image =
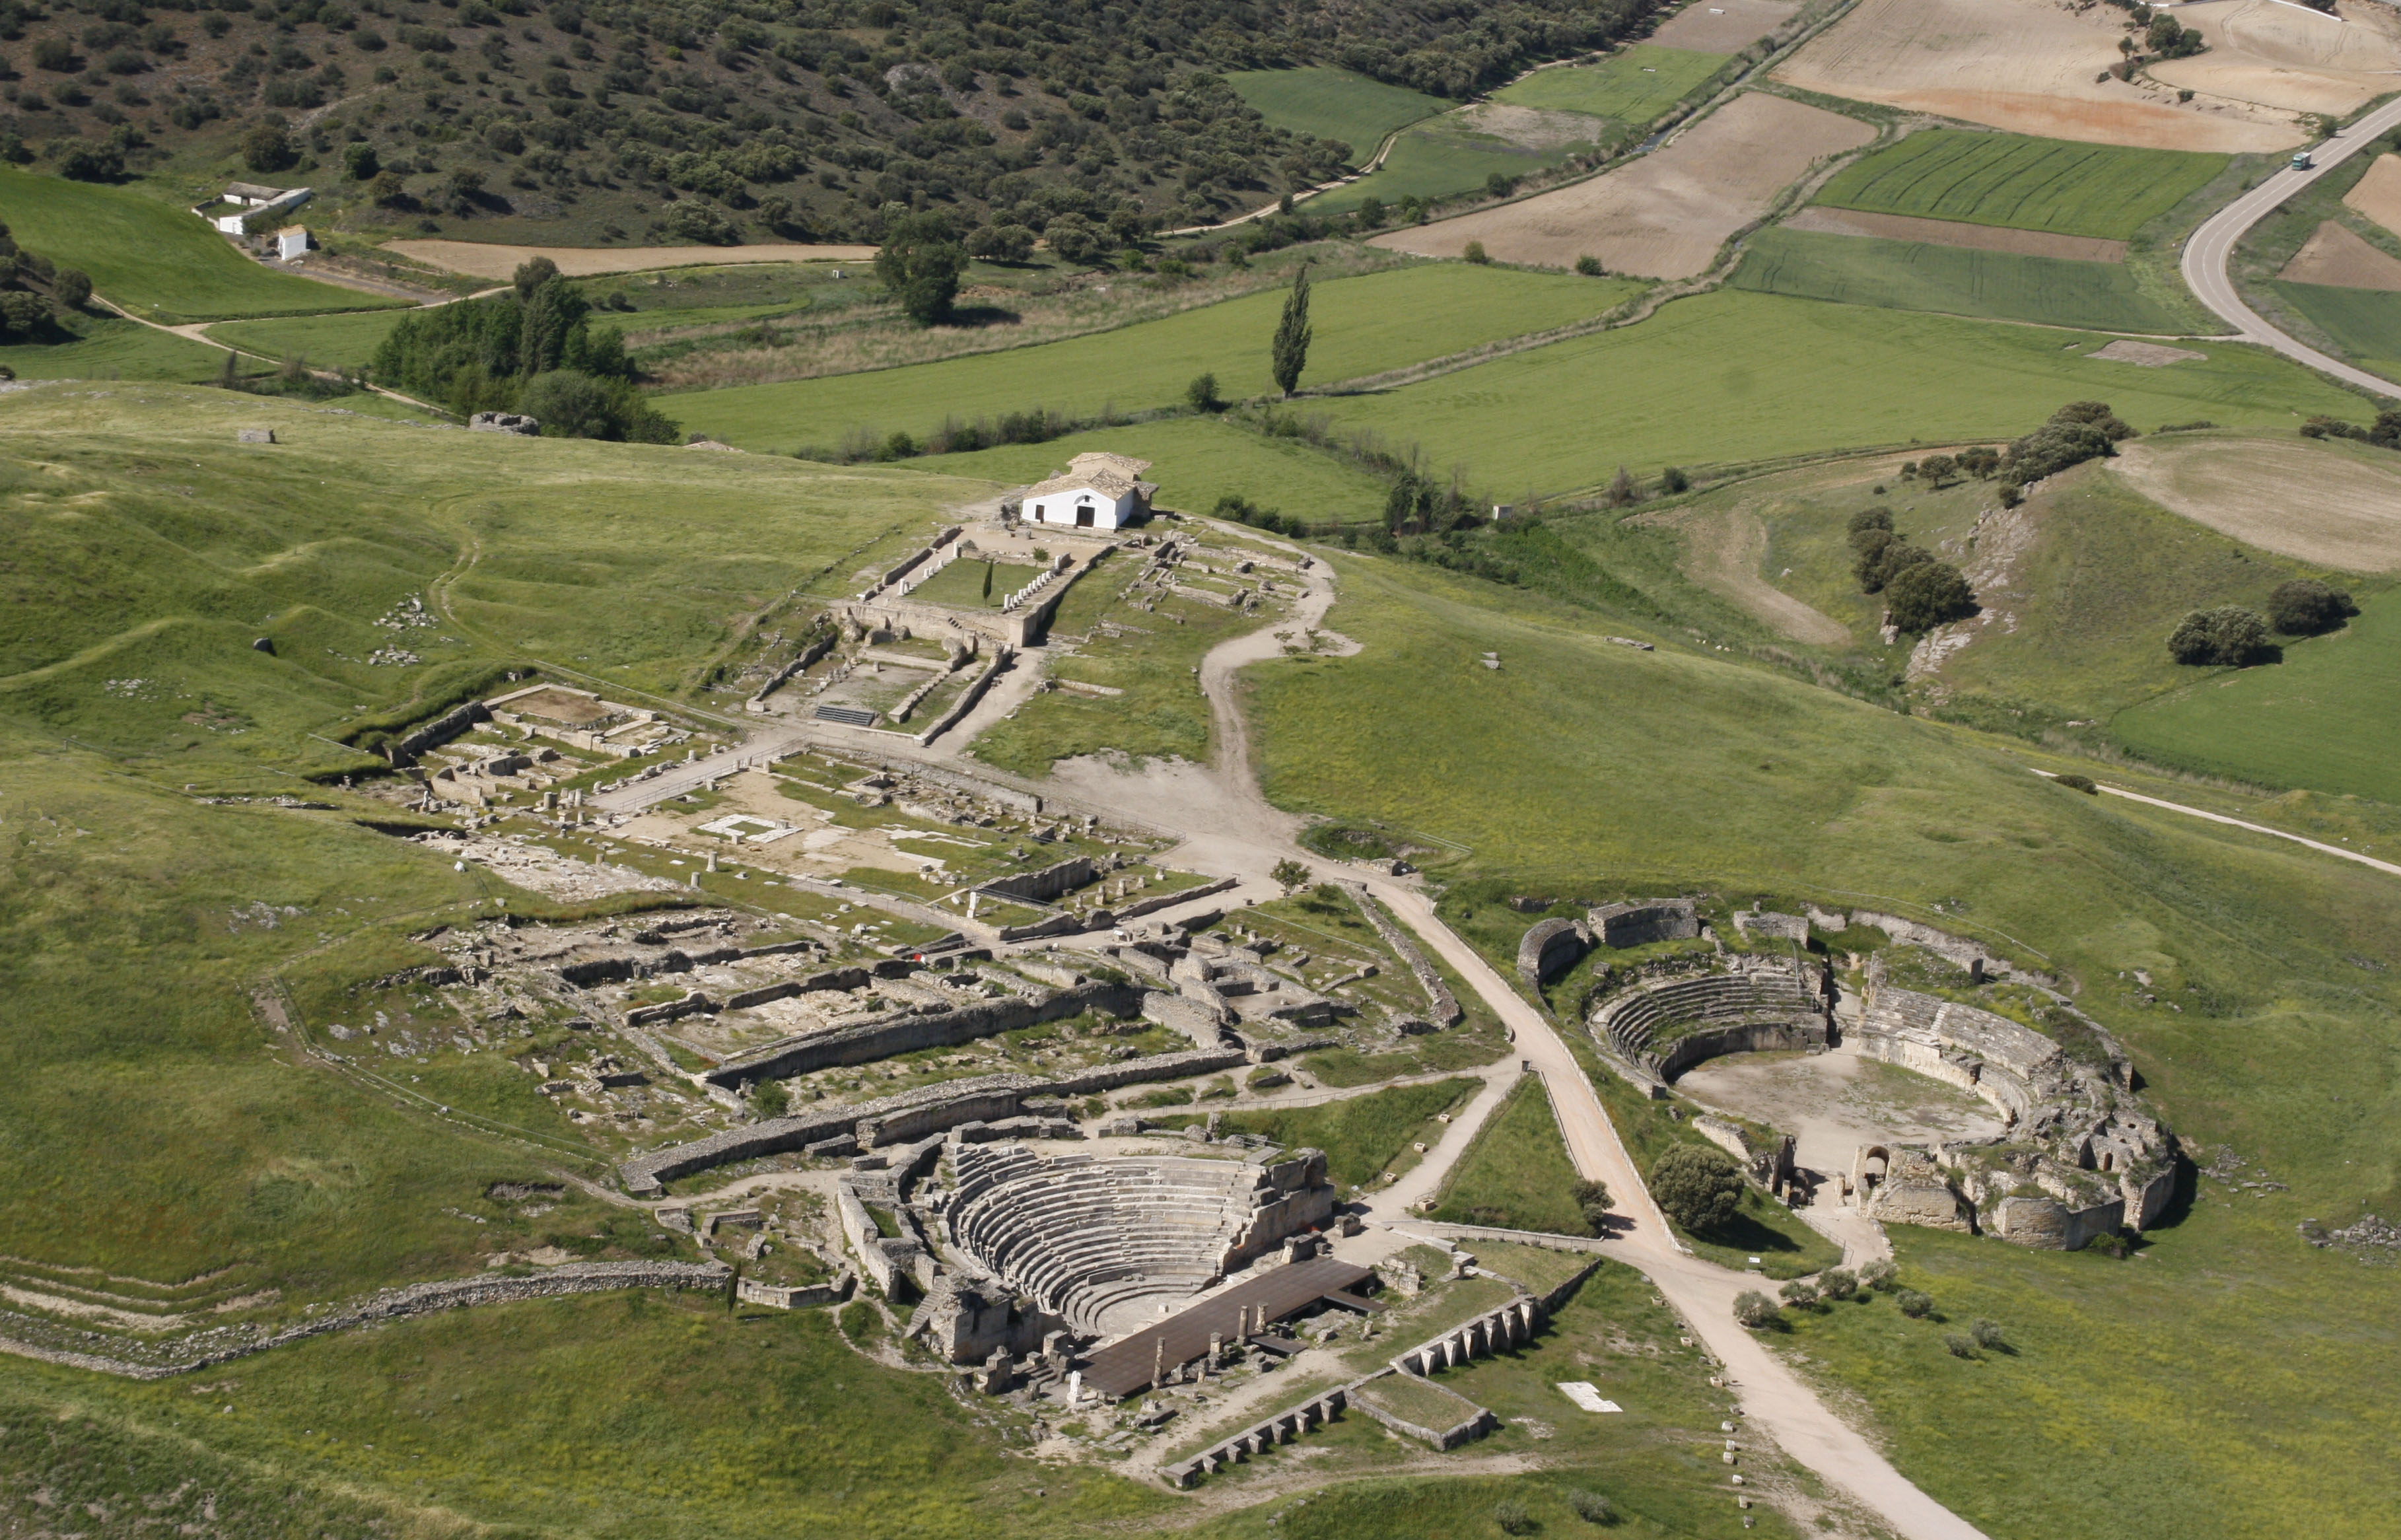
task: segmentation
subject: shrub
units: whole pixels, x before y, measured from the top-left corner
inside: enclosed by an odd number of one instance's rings
[[[67,179],[89,182],[113,182],[125,175],[123,150],[114,144],[90,144],[77,143],[67,147],[60,157],[60,175]]]
[[[1989,1319],[1979,1319],[1972,1325],[1971,1333],[1977,1346],[1990,1350],[1997,1350],[2006,1346],[2003,1329],[1999,1324]]]
[[[530,377],[518,398],[521,410],[540,420],[542,436],[569,436],[621,442],[665,444],[680,442],[680,430],[655,408],[626,380],[594,376],[576,368],[559,368]]]
[[[1574,1184],[1572,1194],[1584,1219],[1597,1235],[1603,1231],[1612,1208],[1612,1197],[1605,1184],[1596,1180],[1579,1180]]]
[[[2256,612],[2237,606],[2225,606],[2189,612],[2181,619],[2168,639],[2168,649],[2176,663],[2193,666],[2243,667],[2258,660],[2267,649],[2268,629],[2266,620]]]
[[[937,213],[899,218],[888,227],[874,261],[878,277],[905,315],[923,327],[948,320],[967,257],[947,217]]]
[[[1856,1272],[1861,1286],[1880,1292],[1888,1292],[1897,1286],[1897,1267],[1889,1258],[1877,1258],[1861,1265]]]
[[[717,211],[698,201],[687,199],[671,206],[660,222],[660,232],[674,239],[706,244],[729,245],[736,243],[738,235],[731,221]]]
[[[1962,451],[1955,457],[1958,469],[1980,479],[1989,479],[1998,468],[2001,459],[1997,451],[1985,447],[1974,447]]]
[[[1505,1533],[1512,1535],[1533,1533],[1536,1524],[1523,1501],[1512,1498],[1504,1500],[1495,1506],[1492,1514],[1495,1524]]]
[[[1504,173],[1497,171],[1487,175],[1486,189],[1488,195],[1496,198],[1506,198],[1515,192],[1516,181]]]
[[[76,67],[76,56],[70,39],[60,36],[48,36],[36,41],[32,55],[35,68],[53,73],[69,73]]]
[[[1977,612],[1974,597],[1963,573],[1955,566],[1929,559],[1906,566],[1886,580],[1886,593],[1892,624],[1903,632],[1920,633],[1949,621],[1963,618]]]
[[[1819,1303],[1820,1296],[1817,1286],[1804,1280],[1793,1280],[1783,1285],[1778,1292],[1782,1299],[1793,1308],[1813,1309]]]
[[[1222,409],[1224,404],[1219,392],[1219,385],[1214,372],[1204,372],[1192,379],[1187,387],[1186,395],[1187,404],[1194,412],[1210,413]]]
[[[1777,1303],[1757,1290],[1746,1290],[1736,1297],[1732,1310],[1738,1323],[1750,1329],[1763,1329],[1781,1318],[1781,1310]]]
[[[1490,259],[1481,241],[1470,240],[1462,252],[1462,258],[1469,263],[1481,265],[1489,263]]]
[[[1959,474],[1959,463],[1951,456],[1939,454],[1928,458],[1919,463],[1919,473],[1937,489]]]
[[[78,268],[60,268],[55,270],[51,282],[52,296],[60,307],[69,310],[81,309],[89,299],[92,290],[92,283],[88,274]]]
[[[789,1105],[789,1093],[786,1082],[770,1078],[758,1080],[751,1088],[748,1100],[755,1117],[762,1120],[783,1116]]]
[[[1574,271],[1580,275],[1591,277],[1606,276],[1604,267],[1598,257],[1589,254],[1579,255],[1574,264]]]
[[[1942,1341],[1947,1351],[1954,1356],[1964,1359],[1972,1358],[1975,1354],[1975,1344],[1967,1334],[1953,1332],[1944,1334]]]
[[[360,142],[347,145],[343,153],[343,162],[346,174],[350,180],[360,182],[373,182],[381,169],[377,152],[372,144]]]
[[[981,227],[969,234],[965,243],[967,254],[981,260],[1009,263],[1022,263],[1031,255],[1035,241],[1034,232],[1022,224]]]
[[[1689,475],[1682,468],[1671,465],[1665,468],[1660,478],[1659,488],[1662,495],[1674,495],[1689,490],[1691,484]]]
[[[1720,1228],[1735,1217],[1745,1189],[1743,1175],[1730,1157],[1713,1147],[1684,1144],[1670,1148],[1653,1164],[1650,1177],[1651,1194],[1666,1215],[1688,1231],[1704,1231]]]
[[[1563,1494],[1568,1506],[1580,1518],[1596,1525],[1614,1524],[1618,1517],[1612,1504],[1601,1493],[1583,1489],[1571,1489]]]
[[[2350,594],[2314,579],[2296,579],[2278,585],[2271,596],[2268,617],[2276,631],[2294,636],[2317,635],[2339,628],[2348,617],[2359,612]]]
[[[1090,221],[1076,213],[1066,213],[1052,218],[1045,227],[1044,237],[1053,254],[1063,261],[1077,266],[1087,265],[1098,260],[1105,249],[1104,239]],[[1241,247],[1232,247],[1228,252],[1240,251]]]
[[[1896,1302],[1901,1313],[1912,1319],[1922,1319],[1930,1313],[1935,1306],[1932,1297],[1921,1291],[1903,1288],[1897,1292]]]
[[[1872,531],[1880,531],[1888,536],[1893,532],[1893,522],[1889,510],[1880,506],[1872,506],[1854,513],[1847,524],[1847,533],[1855,548],[1859,547],[1862,537]]]
[[[2324,415],[2315,415],[2306,419],[2298,431],[2301,436],[2316,439],[2338,437],[2366,440],[2368,431],[2339,419]]]
[[[2073,774],[2064,774],[2055,777],[2055,783],[2065,788],[2090,795],[2098,795],[2098,789],[2095,783],[2088,777]]]
[[[279,122],[261,122],[246,132],[240,145],[245,165],[254,172],[274,172],[286,169],[295,163],[297,158],[287,131]]]
[[[1824,1298],[1833,1300],[1843,1300],[1852,1298],[1859,1290],[1859,1280],[1852,1271],[1842,1267],[1835,1267],[1828,1270],[1819,1276],[1819,1286]]]

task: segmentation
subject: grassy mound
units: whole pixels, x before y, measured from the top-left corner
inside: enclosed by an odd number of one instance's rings
[[[2123,240],[2203,186],[2225,167],[2227,157],[2050,140],[2006,133],[1939,130],[1920,131],[1845,169],[1830,181],[1814,200],[1819,204],[1969,223]]]

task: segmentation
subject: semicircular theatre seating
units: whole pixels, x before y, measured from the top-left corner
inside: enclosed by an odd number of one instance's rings
[[[1722,1024],[1817,1014],[1820,1008],[1815,994],[1794,974],[1781,970],[1716,974],[1674,981],[1621,995],[1604,1004],[1592,1019],[1593,1030],[1619,1053],[1639,1063],[1650,1057],[1652,1038],[1662,1028],[1674,1024]]]
[[[952,1239],[1001,1279],[1063,1316],[1080,1333],[1102,1334],[1146,1313],[1151,1301],[1185,1298],[1214,1281],[1249,1222],[1259,1171],[1242,1162],[1183,1159],[1125,1160],[1074,1156],[1047,1161],[1014,1145],[958,1146],[948,1217]]]

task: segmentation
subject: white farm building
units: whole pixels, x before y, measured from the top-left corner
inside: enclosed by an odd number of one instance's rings
[[[1022,519],[1029,523],[1112,529],[1136,523],[1147,516],[1157,486],[1138,479],[1152,462],[1110,453],[1092,452],[1074,456],[1067,470],[1027,489],[1022,496]]]

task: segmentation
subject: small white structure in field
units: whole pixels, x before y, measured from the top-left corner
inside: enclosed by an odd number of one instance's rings
[[[309,231],[305,227],[295,225],[283,227],[275,232],[274,239],[276,254],[279,260],[289,261],[305,255],[310,248],[311,242]]]
[[[1022,498],[1022,516],[1029,523],[1115,529],[1146,518],[1157,485],[1137,479],[1153,462],[1105,452],[1091,452],[1075,456],[1066,471],[1027,489]]]
[[[193,211],[210,221],[222,233],[238,236],[247,233],[254,224],[291,213],[311,199],[313,190],[306,187],[281,189],[240,182],[228,184],[221,200],[235,206],[240,213],[213,216],[208,212],[212,205],[202,205]]]

